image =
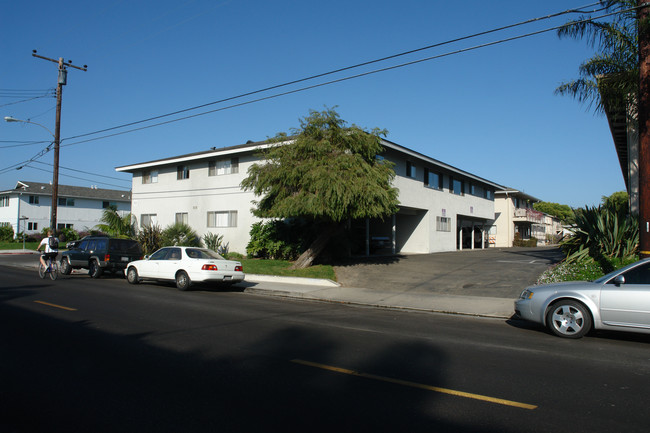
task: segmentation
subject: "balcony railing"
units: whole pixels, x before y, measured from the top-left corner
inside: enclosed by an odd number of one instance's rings
[[[533,209],[523,208],[515,209],[514,221],[523,222],[528,222],[541,224],[543,221],[543,213],[539,211]]]

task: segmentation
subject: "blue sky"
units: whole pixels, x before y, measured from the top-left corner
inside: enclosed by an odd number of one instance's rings
[[[578,207],[599,204],[602,196],[626,189],[605,117],[596,115],[571,98],[553,94],[559,83],[577,77],[579,64],[594,53],[584,42],[558,39],[555,31],[232,108],[227,106],[310,85],[441,54],[560,25],[569,19],[568,15],[437,48],[315,80],[185,113],[189,115],[222,108],[226,109],[181,121],[92,141],[80,142],[103,134],[73,139],[78,136],[208,103],[295,80],[588,4],[589,0],[449,1],[264,0],[48,1],[8,2],[0,15],[1,56],[0,95],[56,88],[57,64],[30,56],[34,48],[43,56],[89,65],[87,72],[69,68],[68,83],[64,88],[61,128],[60,184],[130,189],[130,175],[113,171],[118,166],[264,139],[297,126],[310,110],[336,106],[343,120],[368,128],[386,128],[389,140],[499,184],[518,189],[542,200]],[[52,151],[20,170],[6,169],[36,156],[48,143],[15,146],[18,142],[48,140],[52,136],[39,126],[0,122],[0,189],[12,189],[17,180],[48,182],[52,179]],[[54,131],[56,100],[52,97],[33,99],[0,97],[0,115],[32,120]]]

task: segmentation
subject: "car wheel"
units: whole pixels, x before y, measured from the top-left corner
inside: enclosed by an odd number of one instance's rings
[[[72,272],[72,267],[69,261],[69,259],[65,258],[63,258],[60,263],[60,273],[64,275],[68,275]]]
[[[132,266],[128,268],[126,278],[127,276],[127,281],[131,284],[138,284],[139,282],[139,278],[137,270],[135,267]]]
[[[89,275],[93,278],[99,278],[102,274],[102,269],[97,261],[98,260],[91,260],[89,264]]]
[[[592,321],[589,310],[580,302],[568,300],[564,300],[552,304],[547,313],[546,320],[549,329],[557,336],[568,338],[580,338],[586,334],[591,329]]]
[[[176,275],[176,285],[179,290],[184,291],[188,290],[191,284],[191,281],[189,277],[185,271],[179,271]]]

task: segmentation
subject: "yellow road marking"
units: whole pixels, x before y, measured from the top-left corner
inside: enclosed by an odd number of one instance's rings
[[[63,306],[46,302],[37,300],[33,302],[37,303],[53,307],[69,311],[77,311],[77,309]]]
[[[498,398],[438,387],[397,379],[380,376],[332,366],[296,359],[291,362],[344,374],[377,380],[400,385],[416,388],[467,398],[484,401],[497,404],[511,406],[523,409],[532,410],[537,409],[536,405],[527,404]]]

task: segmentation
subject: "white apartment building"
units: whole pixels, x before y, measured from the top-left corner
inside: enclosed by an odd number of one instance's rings
[[[396,175],[393,185],[399,189],[399,212],[383,220],[353,221],[351,227],[357,243],[353,252],[357,254],[380,252],[427,253],[488,247],[488,233],[495,217],[495,192],[505,189],[500,185],[431,158],[389,141],[381,140],[385,150],[381,156],[393,162]],[[117,167],[118,172],[132,173],[132,212],[140,225],[155,223],[163,228],[178,221],[187,223],[201,236],[209,232],[221,235],[231,251],[245,253],[251,225],[260,220],[252,215],[253,201],[257,199],[251,191],[242,191],[240,184],[252,164],[262,162],[257,151],[269,145],[265,141],[205,151]]]
[[[131,211],[131,195],[129,191],[59,185],[58,190],[57,221],[57,229],[68,228],[73,228],[78,231],[89,230],[99,224],[103,213],[104,209],[111,205],[116,206],[118,211],[125,214]],[[0,225],[11,225],[16,235],[24,231],[27,234],[39,232],[50,225],[52,198],[52,184],[45,183],[18,181],[14,189],[0,191]]]

